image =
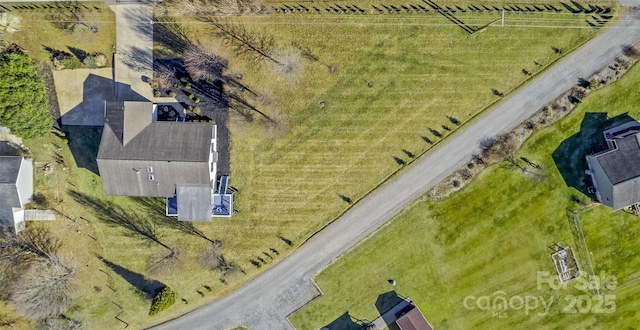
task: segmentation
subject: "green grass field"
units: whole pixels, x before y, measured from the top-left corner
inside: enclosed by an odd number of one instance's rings
[[[623,212],[614,212],[603,206],[596,206],[580,213],[587,243],[596,275],[603,271],[618,278],[618,289],[601,292],[615,295],[616,311],[612,313],[563,313],[570,302],[566,296],[584,294],[570,284],[568,289],[552,290],[547,285],[537,289],[537,271],[554,272],[548,246],[555,242],[576,247],[565,211],[579,207],[571,196],[582,196],[576,187],[570,187],[572,173],[561,173],[551,154],[582,129],[588,134],[595,127],[611,123],[606,120],[626,113],[633,118],[640,118],[640,93],[636,90],[640,77],[640,66],[635,66],[617,83],[591,95],[563,120],[538,132],[530,138],[516,156],[525,157],[543,167],[544,179],[528,176],[504,163],[492,166],[480,174],[467,188],[442,201],[422,200],[410,207],[389,224],[317,276],[316,281],[325,294],[292,316],[291,320],[298,329],[316,329],[330,323],[346,312],[355,318],[371,320],[380,315],[374,305],[378,296],[393,289],[400,295],[412,297],[435,328],[472,329],[480,328],[509,329],[514,326],[536,328],[633,328],[637,323],[635,312],[640,304],[637,298],[638,244],[634,236],[638,229],[637,217]],[[501,310],[467,310],[464,306],[465,297],[489,295],[493,298],[499,289],[508,296],[541,296],[555,299],[548,315],[540,317],[542,306],[527,315],[523,310],[505,310],[504,318],[492,314]],[[582,155],[573,154],[563,161],[584,164]],[[397,287],[391,287],[386,279],[396,279]],[[567,164],[560,162],[560,168],[565,169]],[[595,117],[601,121],[588,121]]]
[[[292,51],[294,43],[310,50],[320,62],[302,59],[293,77],[275,74],[269,62],[253,66],[233,54],[227,45],[211,37],[208,28],[193,18],[182,17],[182,26],[193,41],[214,48],[229,60],[229,72],[244,74],[242,82],[261,96],[250,102],[283,124],[275,131],[267,128],[258,115],[250,122],[232,112],[230,120],[231,138],[231,185],[237,188],[236,207],[240,212],[232,218],[194,225],[209,238],[222,240],[224,255],[248,273],[223,285],[217,273],[203,271],[196,263],[197,252],[207,246],[208,241],[172,228],[163,218],[150,216],[157,224],[161,242],[179,249],[184,264],[168,274],[148,275],[145,268],[149,257],[165,251],[156,244],[150,245],[118,226],[107,225],[89,206],[77,203],[69,192],[76,191],[90,199],[122,205],[129,213],[152,214],[139,200],[103,196],[99,176],[74,164],[90,164],[99,132],[69,127],[69,147],[83,150],[74,154],[54,135],[28,142],[36,163],[36,192],[42,192],[53,206],[77,221],[62,218],[47,225],[66,242],[65,252],[79,262],[81,281],[79,306],[67,314],[82,321],[87,328],[116,328],[125,325],[115,318],[116,314],[133,328],[145,327],[178,316],[205,304],[265,270],[349,206],[340,195],[355,201],[401,167],[393,157],[406,161],[430,147],[433,143],[457,129],[447,115],[463,123],[500,99],[491,89],[507,93],[529,79],[522,69],[534,74],[598,33],[587,26],[584,15],[526,14],[519,17],[560,19],[557,26],[571,25],[584,28],[496,27],[471,35],[445,18],[432,14],[421,18],[416,15],[376,16],[283,16],[273,15],[238,18],[251,31],[259,30],[274,37],[280,52]],[[174,307],[154,317],[147,317],[149,302],[136,286],[145,288],[144,277],[172,286],[189,304],[179,300]],[[456,230],[463,224],[423,221],[422,215],[416,214],[413,230],[425,233],[441,228],[440,244],[456,241]],[[468,240],[493,226],[505,226],[505,218],[497,218],[489,224],[474,226],[463,235],[470,248],[481,243]],[[486,203],[499,203],[500,195],[478,201],[470,194],[464,202],[478,209]],[[442,285],[461,278],[464,272],[453,267],[440,280]],[[454,260],[467,252],[470,258],[488,258],[492,256],[465,250],[463,245],[451,255]],[[547,239],[538,236],[539,250],[523,252],[525,256],[536,255],[546,250]],[[509,251],[497,237],[488,238],[499,251]],[[452,307],[446,300],[433,300],[444,311]],[[52,162],[55,172],[45,175],[41,167]],[[487,23],[495,19],[495,12],[476,19]],[[56,164],[57,153],[64,158],[68,169]],[[560,216],[542,204],[530,208],[545,207],[550,217]],[[117,266],[109,266],[96,258],[96,253]],[[103,51],[98,47],[76,45],[88,51]],[[444,218],[450,205],[443,205],[438,216]],[[566,193],[559,191],[557,201],[567,201]],[[520,241],[513,240],[509,247],[518,251]],[[523,177],[518,184],[536,186]],[[534,270],[538,264],[526,260],[522,261]],[[534,219],[547,229],[546,219]],[[547,256],[537,256],[539,264],[548,260]],[[249,261],[262,259],[259,268]],[[502,192],[520,191],[518,185]],[[31,55],[44,61],[47,54]],[[351,271],[354,276],[363,270],[356,267]],[[477,213],[470,209],[467,222]],[[400,261],[387,260],[402,269]],[[330,73],[326,65],[335,66],[336,71]],[[504,266],[513,259],[504,256]],[[522,223],[522,230],[529,228],[530,223]],[[418,258],[415,267],[424,266]],[[453,326],[460,322],[450,317]],[[292,248],[283,240],[292,240]],[[370,274],[382,278],[387,274]]]

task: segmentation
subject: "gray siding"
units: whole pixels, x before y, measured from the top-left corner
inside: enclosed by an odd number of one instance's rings
[[[613,186],[601,165],[596,157],[587,156],[587,160],[591,167],[592,172],[596,182],[596,185],[601,196],[601,200],[602,204],[606,205],[613,208]]]

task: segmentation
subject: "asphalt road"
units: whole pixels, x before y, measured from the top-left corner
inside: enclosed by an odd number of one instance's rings
[[[273,267],[243,286],[214,302],[181,317],[158,326],[157,329],[225,329],[242,325],[254,330],[293,329],[285,317],[319,293],[311,282],[312,277],[345,252],[400,212],[405,205],[426,192],[430,188],[468,160],[477,151],[479,140],[507,131],[533,114],[545,104],[577,84],[578,77],[585,77],[614,60],[621,52],[623,47],[640,41],[640,12],[635,10],[616,21],[607,30],[539,76],[467,127],[463,131],[444,143],[436,150],[427,154],[407,168],[404,172],[356,204],[345,214],[314,236],[296,251]],[[625,4],[640,5],[640,0],[624,0]]]

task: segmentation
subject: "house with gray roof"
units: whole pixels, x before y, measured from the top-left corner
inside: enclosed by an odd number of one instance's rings
[[[147,101],[119,101],[117,102],[105,102],[105,123],[97,158],[97,164],[106,195],[167,198],[167,215],[177,216],[179,221],[211,221],[214,215],[213,202],[217,180],[216,175],[217,150],[216,145],[216,125],[206,122],[185,122],[182,117],[172,121],[155,121],[157,105]]]
[[[0,230],[17,233],[25,228],[25,214],[24,205],[31,202],[33,194],[33,166],[32,159],[28,159],[20,156],[0,156]]]
[[[640,122],[633,121],[605,130],[603,133],[609,149],[586,157],[588,168],[586,172],[591,176],[597,200],[615,210],[631,206],[637,209],[640,201]]]

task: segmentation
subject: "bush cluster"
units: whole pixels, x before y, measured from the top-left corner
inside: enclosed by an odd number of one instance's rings
[[[177,298],[177,293],[173,291],[170,287],[167,286],[160,290],[155,296],[152,301],[152,302],[149,314],[151,316],[156,314],[167,309],[172,306],[175,302]]]

